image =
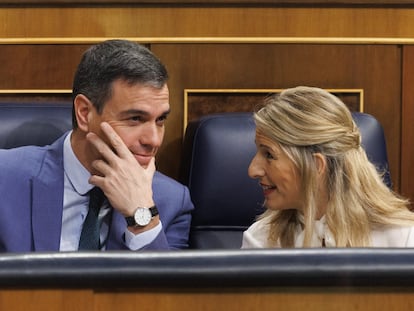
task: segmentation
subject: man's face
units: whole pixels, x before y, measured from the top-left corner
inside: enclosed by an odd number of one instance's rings
[[[116,80],[112,86],[112,97],[106,102],[101,115],[98,114],[95,109],[89,124],[89,131],[93,132],[99,135],[104,141],[108,143],[108,139],[101,130],[99,124],[104,121],[109,123],[117,133],[142,167],[147,167],[151,158],[155,156],[163,140],[165,130],[164,123],[170,111],[169,98],[169,91],[167,85],[160,89],[140,84],[129,84],[122,80]]]

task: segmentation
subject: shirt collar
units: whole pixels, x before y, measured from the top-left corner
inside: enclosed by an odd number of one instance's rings
[[[91,185],[88,181],[91,175],[89,171],[83,166],[74,153],[72,148],[70,139],[72,134],[72,130],[65,138],[63,147],[64,169],[65,173],[73,188],[79,195],[84,195],[95,186]]]
[[[326,247],[335,247],[335,241],[332,234],[329,229],[326,223],[326,214],[318,220],[314,220],[314,229],[311,243],[311,247],[322,247],[322,240]],[[303,214],[299,213],[298,212],[298,216],[301,223],[297,227],[295,243],[295,247],[303,247],[304,235],[304,231],[303,227],[304,219]]]

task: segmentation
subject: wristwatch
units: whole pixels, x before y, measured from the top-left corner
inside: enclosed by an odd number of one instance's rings
[[[128,226],[137,226],[141,227],[146,226],[151,222],[152,218],[159,214],[157,207],[155,205],[149,208],[138,207],[133,216],[125,217]]]

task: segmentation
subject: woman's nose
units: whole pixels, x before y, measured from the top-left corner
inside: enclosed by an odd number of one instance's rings
[[[264,171],[261,167],[258,155],[256,154],[251,161],[248,170],[248,174],[251,178],[255,179],[259,178],[264,175]]]

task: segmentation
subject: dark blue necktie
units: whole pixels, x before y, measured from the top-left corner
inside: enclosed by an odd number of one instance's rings
[[[100,250],[100,226],[101,224],[98,218],[100,209],[104,201],[105,197],[101,189],[95,186],[93,189],[89,191],[89,209],[83,225],[79,243],[79,250]]]

